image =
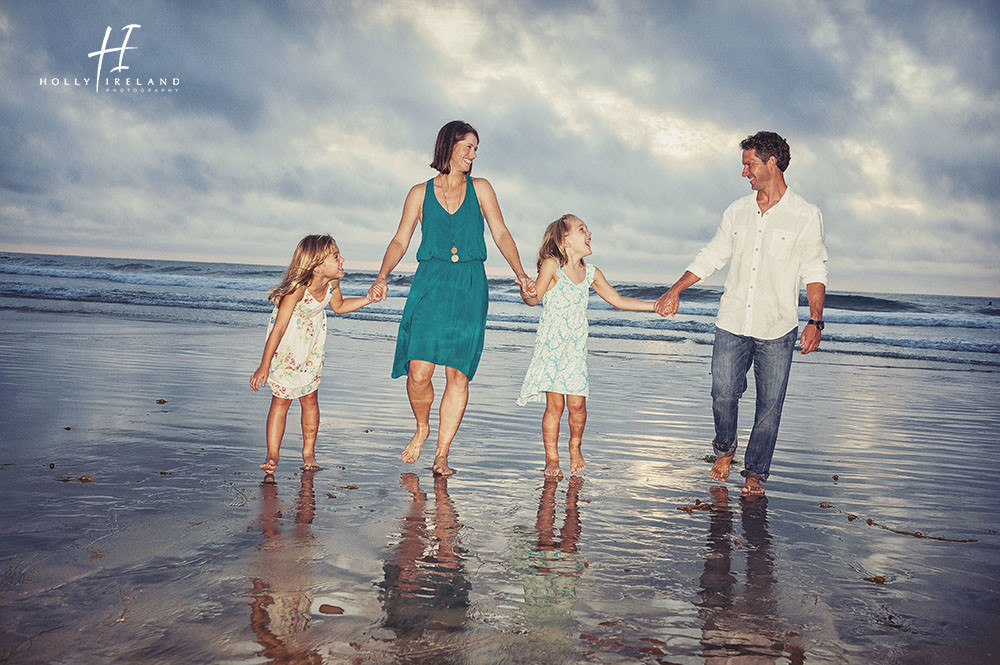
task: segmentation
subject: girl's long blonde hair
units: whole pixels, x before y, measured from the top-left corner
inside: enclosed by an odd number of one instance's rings
[[[313,271],[330,255],[338,250],[336,242],[329,234],[306,236],[299,242],[293,254],[291,262],[279,284],[268,293],[269,300],[278,305],[282,297],[294,291],[301,286],[308,285],[313,275]]]
[[[567,264],[568,258],[563,245],[566,234],[570,231],[571,221],[579,219],[575,214],[565,214],[548,225],[543,235],[543,239],[538,253],[536,269],[540,270],[545,258],[556,258],[560,266]]]

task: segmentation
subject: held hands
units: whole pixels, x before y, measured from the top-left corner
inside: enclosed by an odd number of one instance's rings
[[[676,314],[679,307],[679,295],[675,293],[673,288],[659,297],[655,303],[654,307],[654,311],[662,317],[671,316]]]
[[[537,296],[536,283],[525,274],[520,274],[516,280],[521,292],[522,299],[526,298],[534,298]]]
[[[799,343],[802,354],[806,354],[815,350],[820,346],[821,336],[821,332],[815,325],[807,324],[803,329]]]
[[[380,276],[376,278],[373,284],[368,291],[367,296],[370,302],[380,302],[386,300],[388,293],[388,288],[386,279]]]
[[[261,364],[254,373],[251,378],[250,383],[252,390],[256,391],[265,384],[269,373],[269,365]]]

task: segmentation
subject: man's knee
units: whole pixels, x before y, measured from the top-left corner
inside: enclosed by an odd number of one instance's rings
[[[711,397],[715,400],[739,400],[745,392],[747,386],[745,381],[733,380],[733,377],[713,375],[713,379],[711,391]]]

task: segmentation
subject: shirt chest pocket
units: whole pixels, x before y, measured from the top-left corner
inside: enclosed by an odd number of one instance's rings
[[[771,256],[780,260],[785,260],[789,258],[795,245],[796,234],[790,231],[775,229],[771,234],[768,251]]]

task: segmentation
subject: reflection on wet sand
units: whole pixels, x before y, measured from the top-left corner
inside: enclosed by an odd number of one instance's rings
[[[411,473],[403,473],[399,484],[410,493],[411,501],[401,522],[401,538],[384,564],[384,580],[381,585],[380,598],[385,615],[382,625],[396,634],[398,652],[409,654],[411,663],[426,655],[427,662],[448,663],[448,646],[457,644],[451,635],[462,629],[468,617],[470,584],[464,574],[464,563],[459,538],[461,527],[458,514],[448,494],[447,477],[434,477],[434,503],[428,506],[427,494],[420,490],[418,477]]]
[[[781,661],[796,664],[805,662],[802,647],[785,642],[790,636],[787,630],[782,631],[774,596],[775,578],[770,536],[767,525],[767,496],[741,499],[746,575],[742,593],[736,592],[737,579],[732,570],[733,550],[740,545],[733,535],[733,521],[727,488],[711,487],[713,499],[704,571],[700,578],[699,615],[702,621],[702,654],[706,663],[736,663],[748,665],[762,665]]]
[[[578,555],[578,546],[581,530],[578,508],[578,496],[584,481],[583,477],[575,476],[570,479],[566,495],[565,518],[557,534],[555,527],[557,479],[546,479],[540,496],[534,532],[532,538],[523,537],[514,545],[515,562],[520,571],[524,594],[524,621],[538,647],[545,649],[559,649],[550,656],[569,653],[575,635],[573,618],[577,597],[577,588],[584,566]]]
[[[314,539],[311,529],[316,507],[312,471],[304,471],[295,505],[295,516],[291,523],[284,519],[278,497],[278,487],[272,476],[267,476],[260,486],[260,509],[258,524],[264,537],[257,565],[259,572],[252,580],[251,626],[262,649],[257,655],[268,658],[268,662],[282,665],[319,664],[323,660],[315,648],[307,643],[306,637],[311,621],[310,609],[313,600],[306,572]]]

